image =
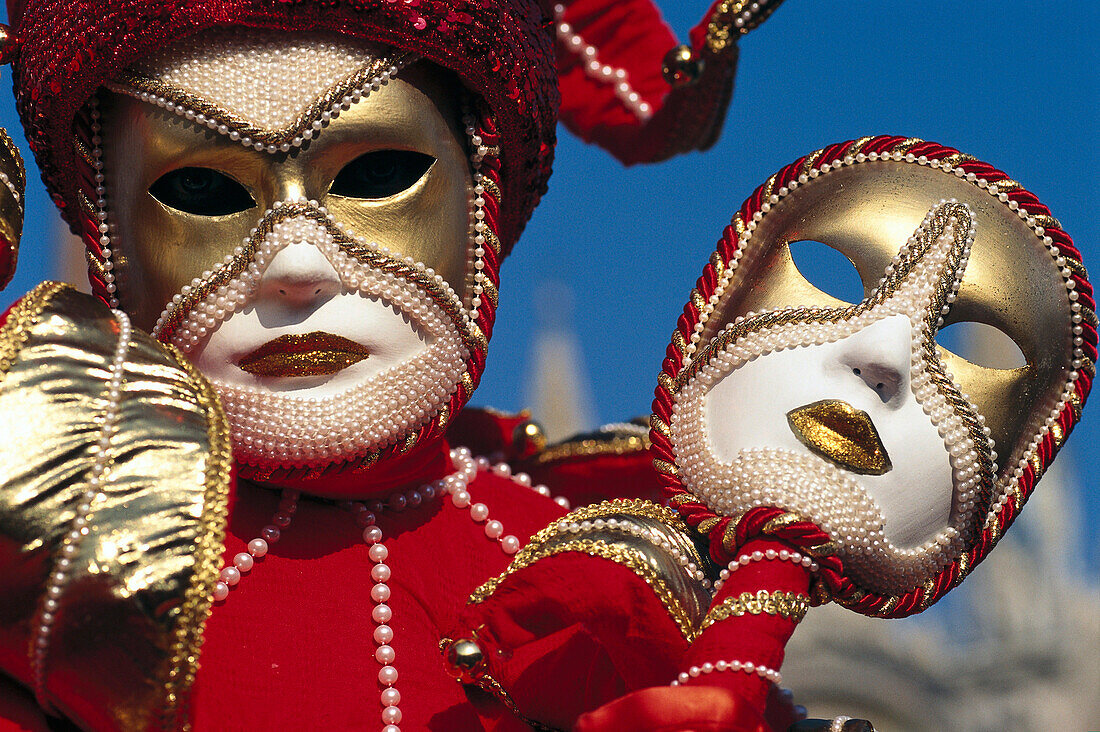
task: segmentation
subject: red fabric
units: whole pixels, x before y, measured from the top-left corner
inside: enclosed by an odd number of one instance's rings
[[[523,468],[536,482],[549,486],[555,496],[565,496],[574,507],[616,498],[632,499],[639,498],[657,502],[661,501],[659,478],[652,466],[652,457],[646,449],[622,455],[606,455],[565,459],[544,465],[530,465]]]
[[[32,693],[0,673],[0,732],[50,732],[49,720],[38,706]]]
[[[770,732],[771,728],[757,710],[729,690],[716,687],[658,687],[645,689],[621,698],[581,717],[575,728],[575,732],[621,732],[627,730],[646,730],[652,732],[681,732],[687,730],[698,732]]]
[[[208,622],[192,706],[197,731],[228,729],[301,729],[354,730],[381,727],[378,674],[380,666],[374,658],[370,563],[359,529],[349,513],[333,505],[303,498],[290,526],[281,539],[213,612]],[[399,513],[385,511],[378,518],[390,556],[394,641],[403,729],[478,730],[483,724],[461,687],[447,673],[437,645],[477,586],[505,569],[510,559],[470,516],[443,496],[420,508]],[[564,513],[555,503],[506,479],[483,473],[468,488],[474,500],[486,503],[508,533],[524,538]],[[246,483],[239,487],[226,541],[226,558],[240,551],[269,523],[278,502],[278,494]],[[508,730],[505,714],[496,728]]]
[[[562,101],[560,119],[570,130],[586,141],[597,143],[625,164],[654,162],[695,149],[706,149],[716,140],[724,120],[732,88],[738,48],[733,44],[720,54],[707,51],[699,34],[694,34],[696,51],[706,60],[702,76],[694,85],[672,89],[662,75],[662,65],[666,54],[679,43],[651,0],[574,0],[565,4],[564,19],[587,44],[596,48],[599,62],[627,72],[627,82],[653,110],[652,117],[643,121],[616,96],[614,85],[590,77],[583,66],[587,59],[565,46],[560,40],[556,44]],[[714,11],[713,5],[704,17],[703,28]]]
[[[713,663],[719,660],[749,662],[776,670],[781,669],[785,646],[797,624],[794,620],[777,615],[761,614],[746,614],[719,621],[705,629],[695,641],[685,656],[681,671],[708,662]],[[809,570],[788,561],[775,560],[750,563],[733,572],[714,599],[711,608],[717,607],[724,599],[762,590],[770,592],[792,592],[809,595]],[[740,671],[711,672],[692,679],[687,685],[721,686],[736,693],[755,709],[764,710],[772,684],[755,673]],[[787,544],[770,539],[752,540],[740,550],[739,554],[750,554],[754,551],[791,550]]]
[[[508,576],[486,601],[467,607],[451,631],[451,638],[476,637],[487,659],[485,672],[502,685],[527,717],[557,729],[570,729],[580,713],[596,708],[634,690],[668,683],[675,676],[677,664],[688,644],[680,630],[651,588],[630,569],[609,561],[577,552],[553,555]]]
[[[516,442],[516,428],[530,420],[530,414],[525,411],[517,414],[506,414],[483,408],[467,407],[457,414],[452,420],[447,430],[447,438],[452,444],[467,447],[476,455],[490,455],[499,454],[503,460],[511,462],[524,456],[525,446]]]

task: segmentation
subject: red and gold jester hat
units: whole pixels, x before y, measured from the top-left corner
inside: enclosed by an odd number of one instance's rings
[[[865,615],[900,617],[920,612],[961,582],[990,551],[1014,520],[1078,420],[1095,375],[1098,329],[1093,292],[1077,249],[1045,205],[1004,172],[949,147],[913,138],[878,136],[835,144],[796,160],[768,179],[744,204],[726,229],[678,321],[656,389],[651,429],[653,462],[673,506],[708,539],[712,556],[722,565],[737,558],[747,543],[778,540],[813,556],[820,567],[814,580],[814,602],[835,601]],[[796,270],[787,245],[800,240],[823,241],[849,258],[860,272],[867,299],[848,305],[819,291]],[[1027,363],[1016,369],[989,369],[935,345],[935,333],[956,321],[976,321],[1001,329],[1019,345]],[[943,462],[944,502],[914,513],[911,498],[929,487],[897,478],[899,461],[918,456],[925,436],[934,460],[908,463],[916,475]],[[771,390],[745,379],[764,367],[774,380],[777,366],[791,371]],[[889,435],[887,425],[902,402],[914,402],[910,423]],[[897,346],[897,365],[886,369],[877,355]],[[926,526],[902,538],[889,532],[908,522]],[[773,429],[774,441],[756,444],[766,429]],[[771,425],[747,430],[756,418]],[[737,422],[736,436],[722,427]]]
[[[477,149],[470,154],[486,194],[477,214],[484,224],[469,305],[468,354],[460,383],[434,418],[398,437],[386,450],[406,451],[426,438],[439,435],[470,396],[480,379],[496,310],[500,263],[515,243],[547,185],[553,155],[560,86],[566,97],[562,120],[579,134],[603,144],[626,162],[653,161],[712,143],[718,133],[729,97],[736,60],[735,39],[763,21],[780,2],[715,3],[693,35],[694,48],[678,47],[651,0],[625,2],[580,0],[547,7],[534,0],[346,0],[176,0],[149,2],[126,0],[8,0],[15,34],[2,49],[13,57],[17,105],[48,190],[70,226],[84,238],[93,293],[112,306],[118,303],[102,165],[95,91],[128,76],[136,64],[168,45],[215,28],[240,28],[299,33],[324,32],[394,48],[393,67],[421,58],[453,72],[478,99],[474,104]],[[207,124],[256,149],[276,153],[309,138],[312,131],[305,126],[274,134],[254,130],[247,121],[199,108],[163,92],[159,105]],[[272,474],[262,477],[312,480],[332,465]],[[179,324],[170,318],[156,334],[164,340]],[[367,466],[384,455],[375,451],[354,459]],[[346,89],[332,98],[334,115]],[[323,124],[312,117],[301,124]]]
[[[720,131],[730,96],[737,57],[736,40],[768,18],[783,0],[743,1],[717,0],[691,34],[691,46],[679,46],[652,0],[564,0],[556,4],[532,0],[171,0],[155,2],[126,0],[7,0],[13,32],[0,34],[0,64],[14,59],[15,94],[28,139],[54,201],[71,227],[85,238],[90,254],[100,260],[96,221],[79,200],[94,178],[88,158],[87,102],[100,86],[169,42],[215,27],[237,26],[285,31],[328,31],[409,51],[456,73],[491,111],[487,139],[500,145],[499,169],[491,172],[501,185],[488,210],[501,247],[486,263],[490,275],[515,243],[546,187],[552,163],[557,115],[579,136],[602,145],[625,163],[652,162],[713,144]],[[93,289],[104,301],[111,299],[94,264],[89,268]],[[14,264],[14,246],[10,258],[0,262],[0,281],[6,281]],[[491,322],[494,305],[485,303],[485,320]]]

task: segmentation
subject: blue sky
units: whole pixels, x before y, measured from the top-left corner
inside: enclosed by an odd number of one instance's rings
[[[1046,203],[1083,250],[1086,264],[1100,268],[1100,222],[1096,216],[1100,121],[1100,56],[1094,38],[1100,26],[1100,5],[1088,1],[915,3],[890,0],[831,3],[789,0],[765,24],[742,41],[737,84],[723,135],[716,147],[657,166],[625,168],[562,131],[551,189],[502,273],[501,305],[487,370],[475,402],[515,410],[526,405],[534,327],[545,321],[546,297],[536,296],[545,282],[565,283],[573,290],[570,320],[577,330],[599,422],[607,422],[647,413],[664,349],[686,297],[723,228],[745,197],[774,171],[815,148],[866,134],[919,136],[955,147],[1006,170]],[[55,216],[36,173],[30,174],[28,223],[18,277],[4,295],[8,301],[51,274],[45,245]],[[1089,514],[1100,512],[1094,465],[1100,455],[1100,417],[1094,404],[1070,441]],[[704,0],[659,0],[668,20],[682,38],[707,8]],[[0,101],[0,121],[22,143],[10,95]],[[1096,560],[1099,531],[1089,525],[1086,551]]]

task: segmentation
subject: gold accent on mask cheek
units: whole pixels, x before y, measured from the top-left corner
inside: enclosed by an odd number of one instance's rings
[[[469,254],[471,176],[458,123],[457,102],[444,74],[433,67],[415,67],[404,71],[408,79],[397,79],[335,118],[315,140],[290,154],[271,154],[246,149],[225,137],[135,98],[114,94],[105,94],[103,147],[110,223],[116,225],[116,248],[130,260],[116,274],[123,303],[140,327],[150,329],[164,306],[185,285],[217,266],[249,235],[264,210],[276,202],[301,197],[319,200],[348,230],[434,269],[460,294],[464,293]],[[166,172],[188,166],[215,168],[240,182],[258,203],[256,208],[225,216],[207,217],[184,213],[162,204],[148,193],[148,187]],[[343,167],[363,153],[384,149],[414,150],[437,158],[427,173],[411,188],[389,198],[369,201],[327,195],[330,184]]]
[[[787,413],[788,423],[796,437],[814,452],[855,473],[871,475],[882,475],[891,470],[892,465],[871,418],[865,413],[840,400],[823,400],[794,409]]]
[[[757,225],[731,286],[703,337],[711,336],[737,315],[801,306],[836,307],[840,303],[805,280],[791,259],[785,243],[811,239],[829,244],[853,261],[866,287],[875,285],[899,247],[911,235],[932,204],[953,197],[970,205],[978,231],[959,292],[947,323],[972,319],[1001,329],[1020,346],[1028,365],[1016,370],[989,369],[940,349],[950,373],[987,421],[1003,464],[1023,435],[1032,435],[1057,401],[1061,386],[1068,375],[1071,329],[1065,285],[1047,250],[1031,229],[1002,203],[970,182],[934,168],[901,162],[869,161],[826,173],[786,195]]]

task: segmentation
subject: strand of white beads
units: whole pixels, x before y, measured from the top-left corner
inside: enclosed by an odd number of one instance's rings
[[[95,210],[96,223],[99,234],[99,243],[103,256],[101,276],[108,296],[109,307],[117,308],[119,304],[114,273],[113,251],[108,221],[107,204],[101,135],[102,129],[98,98],[94,96],[89,100],[92,158],[97,199],[93,203]]]
[[[489,228],[485,221],[485,189],[483,182],[484,177],[481,171],[482,162],[491,152],[477,132],[475,116],[470,112],[464,112],[463,121],[470,146],[470,153],[469,157],[474,185],[474,197],[471,202],[471,252],[473,257],[474,275],[474,285],[468,315],[471,321],[476,321],[485,289],[484,257],[487,240],[485,233]]]
[[[843,732],[844,724],[853,718],[845,715],[841,715],[834,718],[831,723],[829,728],[829,732]]]
[[[520,540],[514,535],[505,535],[503,524],[497,520],[489,520],[489,507],[483,503],[471,503],[472,499],[467,489],[467,482],[454,481],[444,488],[450,494],[452,505],[460,509],[469,509],[470,518],[476,523],[484,525],[484,532],[487,538],[500,544],[502,551],[509,556],[517,553],[521,546]],[[493,464],[485,457],[472,458],[468,448],[457,448],[463,456],[472,460],[475,471],[490,471],[501,478],[509,478],[515,483],[532,490],[546,497],[551,497],[549,489],[543,485],[535,486],[530,476],[525,473],[513,474],[510,466],[503,462]],[[563,497],[557,497],[552,499],[560,506],[568,510],[569,502]]]
[[[583,39],[564,18],[566,7],[562,4],[556,4],[553,9],[556,35],[569,51],[581,57],[586,75],[598,82],[613,85],[616,97],[641,121],[647,121],[654,114],[651,105],[643,100],[640,94],[632,88],[628,81],[626,69],[613,67],[603,63],[597,58],[598,50]]]
[[[809,569],[811,573],[816,573],[820,567],[810,556],[805,556],[796,551],[767,549],[763,551],[758,550],[751,553],[742,555],[728,564],[727,568],[721,570],[719,577],[714,584],[714,591],[718,592],[734,571],[753,562],[770,561],[788,561],[792,563]]]
[[[372,563],[371,578],[375,583],[371,590],[372,607],[371,618],[376,625],[373,636],[376,643],[375,658],[381,666],[377,677],[383,688],[381,694],[383,732],[400,732],[401,712],[399,708],[401,696],[396,686],[399,674],[394,664],[397,655],[393,647],[392,608],[387,604],[392,594],[388,583],[392,576],[392,569],[385,563],[389,556],[382,530],[377,524],[377,513],[387,509],[397,511],[417,507],[439,495],[448,494],[455,508],[468,509],[474,523],[484,524],[485,537],[498,543],[506,555],[514,555],[522,545],[515,535],[505,535],[501,521],[489,520],[489,510],[485,503],[472,503],[467,488],[479,471],[488,471],[549,498],[551,493],[545,485],[534,485],[529,475],[522,473],[513,474],[509,465],[504,462],[493,464],[485,457],[474,458],[468,448],[460,447],[450,450],[450,457],[457,470],[445,477],[414,490],[392,494],[385,502],[376,500],[369,503],[345,502],[341,505],[354,514],[357,524],[363,528],[362,539],[370,547],[368,555]],[[216,602],[225,602],[231,591],[254,566],[256,560],[264,557],[272,544],[279,541],[282,531],[289,527],[297,508],[300,493],[288,490],[284,492],[271,524],[262,528],[261,535],[248,542],[248,551],[235,554],[231,564],[221,570],[212,596]],[[569,503],[564,497],[552,499],[568,511]]]
[[[88,534],[93,502],[99,497],[111,460],[110,445],[118,425],[126,356],[131,343],[132,327],[128,316],[120,310],[112,310],[119,326],[118,340],[112,356],[107,392],[107,403],[96,443],[88,450],[94,459],[88,474],[86,486],[75,509],[68,533],[63,538],[53,572],[48,576],[32,639],[32,667],[35,696],[44,710],[51,708],[45,693],[45,663],[48,655],[55,615],[60,606],[60,600],[69,580],[73,560],[77,555],[84,538]]]
[[[671,682],[670,686],[678,686],[686,683],[695,678],[715,672],[734,671],[743,671],[750,674],[755,673],[764,679],[778,685],[782,680],[780,672],[765,666],[749,662],[720,660],[713,663],[708,662],[698,666],[691,666],[688,671],[680,673],[677,679]]]
[[[0,180],[14,198],[21,213],[24,211],[24,204],[23,199],[17,187],[6,173],[0,171]]]

